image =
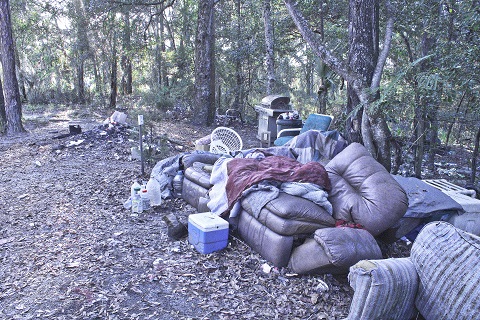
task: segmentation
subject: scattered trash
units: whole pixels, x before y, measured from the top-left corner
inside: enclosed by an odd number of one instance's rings
[[[39,167],[41,167],[42,166],[41,162],[37,160],[36,162],[35,160],[35,164]]]
[[[321,281],[319,278],[318,283],[316,287],[316,291],[321,292],[327,292],[329,291],[329,287],[327,283],[325,283],[322,279]]]
[[[263,272],[267,274],[271,272],[272,268],[271,266],[270,266],[266,263],[264,263],[261,267]]]
[[[125,125],[127,116],[125,113],[117,111],[115,111],[111,116],[106,119],[105,118],[104,124],[120,124]]]
[[[85,141],[84,139],[80,139],[75,141],[70,141],[68,145],[67,146],[67,147],[76,146],[80,145],[81,144]]]

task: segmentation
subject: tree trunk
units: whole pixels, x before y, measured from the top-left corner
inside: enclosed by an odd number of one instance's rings
[[[450,139],[451,133],[454,125],[457,120],[462,104],[467,92],[467,90],[466,89],[463,93],[461,98],[457,106],[454,117],[450,123],[449,124],[446,137],[445,145],[448,146]]]
[[[78,103],[83,104],[85,103],[85,93],[84,72],[84,63],[83,59],[80,59],[77,63],[77,83],[76,88],[77,86],[77,95]]]
[[[109,105],[111,109],[112,109],[116,108],[117,92],[117,66],[118,62],[117,53],[117,45],[116,47],[117,37],[116,32],[114,32],[112,48],[111,66],[110,85],[110,101]]]
[[[130,18],[128,10],[125,10],[123,15],[124,19],[123,44],[123,49],[121,61],[122,69],[122,95],[129,95],[133,93],[132,84],[132,63],[130,58],[131,50],[131,37]]]
[[[21,68],[21,65],[19,55],[15,45],[14,49],[15,55],[15,60],[18,73],[19,91],[20,89],[21,97],[21,101],[24,102],[28,102],[27,91],[26,92],[25,81],[25,77],[24,73]]]
[[[374,21],[375,17],[376,0],[363,0],[365,1],[350,0],[349,23],[349,48],[348,63],[351,68],[357,71],[366,82],[367,85],[370,86],[377,59],[375,39],[376,32],[373,27],[375,25]],[[362,142],[362,136],[361,129],[363,109],[359,97],[349,83],[347,87],[348,98],[346,107],[346,111],[350,116],[347,120],[347,126],[346,131],[347,139],[351,142]]]
[[[274,93],[276,81],[275,71],[274,54],[274,39],[273,28],[271,20],[271,0],[264,0],[264,6],[263,11],[265,34],[265,44],[266,50],[265,61],[267,77],[266,91],[267,95]]]
[[[214,26],[214,0],[200,0],[198,4],[198,16],[195,46],[195,108],[194,106],[195,115],[193,119],[194,124],[211,126],[213,123],[215,115],[215,84],[214,47],[215,43]]]
[[[393,31],[393,18],[392,11],[389,7],[389,15],[385,34],[384,45],[379,55],[376,51],[377,46],[373,44],[379,33],[365,31],[378,25],[374,18],[378,16],[378,0],[366,0],[350,1],[351,19],[350,27],[355,29],[349,31],[352,37],[351,44],[354,49],[369,56],[374,60],[378,54],[378,59],[371,61],[367,61],[359,54],[355,53],[348,59],[351,63],[347,64],[335,56],[318,39],[310,28],[308,24],[292,2],[294,0],[284,0],[289,12],[301,34],[313,50],[324,62],[330,69],[347,81],[355,96],[368,113],[364,112],[362,119],[362,138],[366,147],[372,155],[383,164],[388,171],[391,167],[391,148],[390,144],[391,134],[384,118],[382,111],[379,107],[375,108],[369,108],[378,96],[377,92],[380,85],[380,80],[390,47]],[[352,69],[350,65],[364,66],[365,70]],[[363,48],[355,41],[364,42],[369,47]],[[371,64],[373,71],[369,70]],[[370,75],[370,79],[364,77]],[[363,27],[360,23],[364,23]]]
[[[11,23],[9,0],[0,0],[0,25],[1,55],[1,59],[3,70],[3,78],[5,107],[6,129],[7,136],[8,135],[24,132],[25,130],[22,124],[22,108],[18,83],[16,75],[14,44],[12,32]]]
[[[0,133],[2,133],[5,131],[6,127],[7,120],[6,115],[5,106],[5,102],[3,92],[3,87],[1,79],[0,80]]]
[[[327,67],[323,61],[319,61],[319,86],[317,92],[318,101],[318,105],[317,112],[321,114],[326,114],[327,112],[326,107],[327,103],[328,91],[328,85],[326,76],[327,72]],[[324,41],[324,15],[323,0],[320,3],[320,25],[319,23],[320,37],[322,44]]]
[[[241,107],[243,104],[243,83],[242,60],[242,56],[238,53],[236,56],[235,66],[236,72],[236,84],[235,97],[233,105],[233,108],[240,111]],[[241,12],[241,0],[236,0],[235,4],[236,4],[237,23],[236,30],[236,46],[237,52],[241,52],[241,48],[243,45],[242,41],[241,26],[242,21]]]
[[[475,183],[477,168],[477,158],[479,154],[480,133],[480,124],[477,124],[477,130],[475,138],[475,142],[474,149],[472,155],[471,165],[471,169],[470,184],[472,185],[476,184]]]
[[[88,23],[84,8],[83,1],[81,0],[75,0],[74,3],[75,25],[76,31],[76,41],[74,45],[74,63],[76,71],[76,80],[75,84],[77,96],[77,102],[81,104],[85,104],[85,97],[84,66],[89,54],[88,27]]]

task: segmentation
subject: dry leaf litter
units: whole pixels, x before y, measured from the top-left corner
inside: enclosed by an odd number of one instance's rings
[[[131,147],[137,144],[130,128],[106,130],[98,117],[87,116],[82,119],[82,134],[68,136],[68,119],[61,115],[39,121],[39,115],[30,115],[26,123],[30,134],[0,140],[0,287],[0,318],[5,319],[327,319],[341,319],[347,315],[353,293],[345,276],[298,276],[272,266],[239,239],[230,236],[227,249],[205,255],[198,253],[188,242],[187,238],[176,241],[167,236],[167,226],[163,218],[171,213],[183,221],[195,210],[181,199],[169,199],[154,210],[133,216],[122,204],[129,196],[131,183],[140,174],[140,163],[131,159]],[[166,121],[154,128],[155,136],[167,135],[163,148],[171,155],[193,149],[193,141],[208,134],[212,129],[192,127],[186,121]],[[237,129],[247,147],[259,147],[254,127],[238,125]],[[147,179],[155,160],[146,165],[146,173],[142,178]],[[393,247],[391,254],[405,254],[404,248]]]

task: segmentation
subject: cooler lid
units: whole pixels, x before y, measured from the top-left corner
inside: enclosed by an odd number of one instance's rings
[[[191,223],[201,230],[205,231],[209,231],[220,230],[228,228],[229,224],[227,221],[211,212],[203,212],[205,213],[190,214],[188,218],[189,222]]]

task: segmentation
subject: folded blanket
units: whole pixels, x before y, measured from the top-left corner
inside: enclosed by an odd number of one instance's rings
[[[226,185],[226,191],[228,203],[229,210],[233,205],[241,196],[243,191],[263,180],[272,180],[282,182],[294,182],[313,183],[325,190],[329,191],[331,187],[329,179],[325,169],[320,163],[314,162],[303,164],[293,159],[279,156],[269,156],[262,160],[237,158],[232,160],[227,163],[227,171],[228,177]]]

